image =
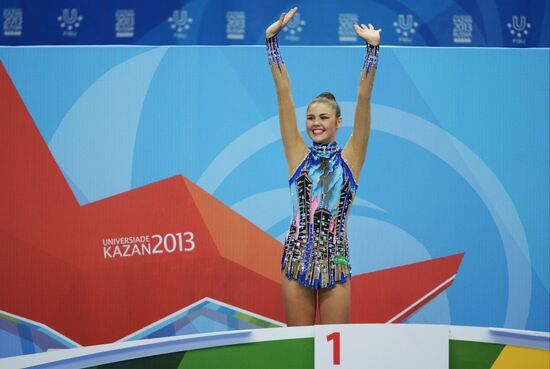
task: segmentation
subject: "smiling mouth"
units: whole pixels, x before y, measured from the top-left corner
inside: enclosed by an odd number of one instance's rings
[[[316,128],[314,129],[311,130],[311,131],[314,135],[318,135],[324,133],[325,131],[324,129]]]

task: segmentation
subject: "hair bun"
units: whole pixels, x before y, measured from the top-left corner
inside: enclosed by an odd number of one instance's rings
[[[334,101],[336,101],[336,99],[334,95],[332,93],[328,92],[324,92],[320,94],[317,97],[325,98]]]
[[[332,93],[328,92],[323,92],[312,100],[308,105],[307,110],[309,111],[310,106],[314,103],[321,102],[319,103],[329,104],[334,110],[336,114],[336,117],[339,118],[341,113],[340,107],[335,97]]]

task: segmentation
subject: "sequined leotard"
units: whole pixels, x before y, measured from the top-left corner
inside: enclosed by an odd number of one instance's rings
[[[351,277],[351,267],[349,261],[349,250],[346,229],[348,215],[358,186],[348,166],[342,158],[340,149],[337,142],[327,144],[314,143],[306,157],[293,174],[289,181],[293,206],[293,218],[285,242],[282,260],[282,270],[289,279],[295,279],[301,284],[315,289],[335,286],[336,282],[344,282]]]

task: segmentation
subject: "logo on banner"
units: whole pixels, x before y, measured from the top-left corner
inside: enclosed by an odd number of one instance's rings
[[[358,23],[358,13],[341,13],[338,17],[339,22],[338,33],[339,37],[339,41],[346,42],[353,42],[357,41],[357,36],[354,29],[354,25]]]
[[[185,39],[187,36],[186,30],[187,32],[190,28],[194,18],[189,17],[187,10],[174,10],[171,17],[168,18],[168,21],[170,24],[171,29],[175,31],[173,37],[181,39]]]
[[[75,8],[71,9],[66,8],[62,10],[62,15],[58,16],[57,20],[58,20],[60,26],[63,30],[63,36],[69,37],[73,37],[77,36],[77,30],[80,26],[83,19],[82,15],[78,15],[78,9]]]
[[[23,9],[19,8],[5,8],[3,11],[3,15],[4,19],[3,24],[3,32],[4,36],[22,36],[23,16]]]
[[[115,26],[115,37],[120,38],[128,38],[134,36],[135,28],[135,13],[134,9],[118,9],[115,13],[115,17],[116,21]]]
[[[283,30],[286,34],[285,35],[285,40],[295,41],[299,41],[300,39],[299,35],[303,30],[304,25],[305,27],[306,21],[302,19],[300,13],[296,12],[294,16],[291,20],[286,26]]]
[[[468,15],[454,15],[453,18],[453,41],[456,43],[471,43],[472,41],[473,21],[472,16]]]
[[[531,27],[531,24],[527,22],[527,18],[524,16],[512,16],[512,23],[506,23],[512,37],[512,43],[524,45],[526,42],[525,38],[528,34]]]
[[[244,11],[228,11],[226,14],[226,38],[229,39],[241,40],[245,38],[245,34],[246,14]]]
[[[175,233],[157,234],[150,235],[130,236],[111,238],[106,238],[102,240],[103,250],[102,254],[104,259],[108,259],[134,257],[143,257],[161,254],[168,254],[192,252],[196,247],[193,232],[179,232]]]
[[[412,43],[413,40],[412,37],[416,32],[416,28],[420,25],[414,20],[413,15],[409,14],[405,15],[400,13],[398,16],[398,20],[393,22],[393,26],[395,27],[396,32],[399,36],[398,37],[398,42],[408,43]]]

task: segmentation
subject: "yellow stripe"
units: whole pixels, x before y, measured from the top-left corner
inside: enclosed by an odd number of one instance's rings
[[[490,369],[550,369],[550,350],[537,349],[513,346],[505,346],[496,360]]]

